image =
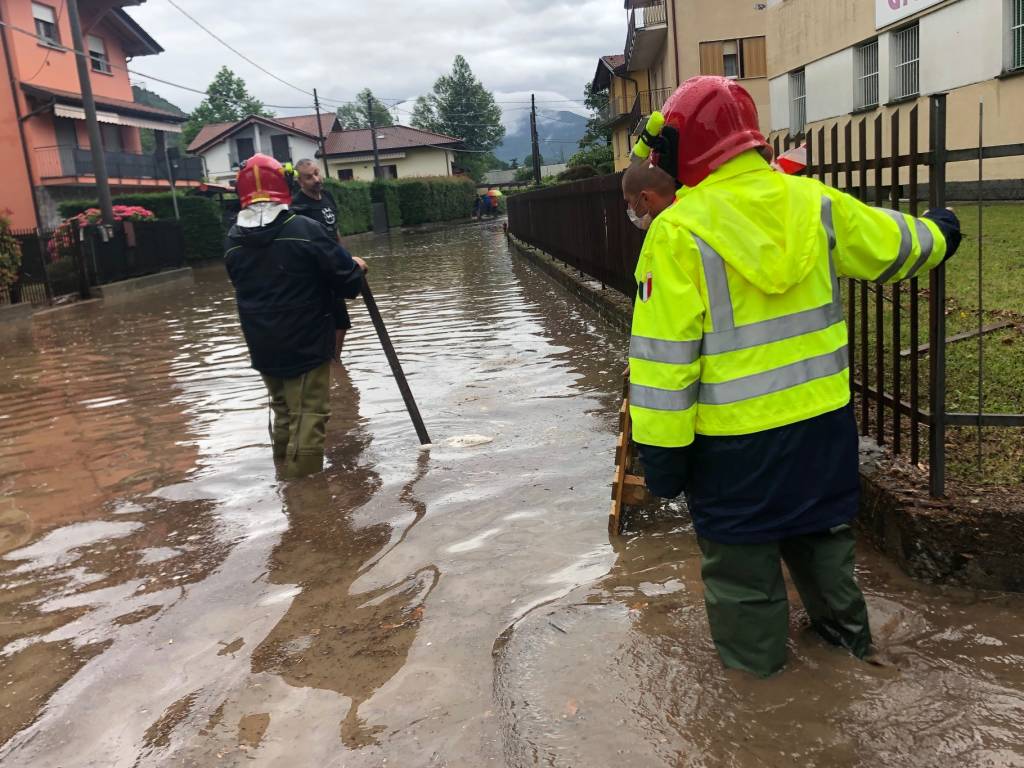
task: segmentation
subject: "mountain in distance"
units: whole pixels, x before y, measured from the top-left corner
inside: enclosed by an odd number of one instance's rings
[[[588,119],[571,111],[538,109],[538,117],[537,121],[540,153],[547,164],[562,162],[563,155],[566,161],[578,151],[578,142],[585,132]],[[529,117],[512,127],[508,128],[503,142],[494,151],[495,155],[503,161],[510,162],[514,159],[521,163],[526,156],[532,153]]]

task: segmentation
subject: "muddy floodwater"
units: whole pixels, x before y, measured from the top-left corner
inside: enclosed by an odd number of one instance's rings
[[[508,250],[498,225],[488,223],[428,233],[352,238],[351,248],[370,262],[372,283],[435,445],[421,451],[363,307],[353,303],[354,324],[333,384],[327,472],[299,482],[278,481],[268,445],[266,394],[249,366],[228,281],[220,266],[197,269],[195,283],[115,308],[89,304],[37,316],[30,331],[0,337],[0,763],[6,768],[102,766],[615,766],[1024,766],[1024,598],[916,583],[865,547],[859,565],[885,667],[867,666],[815,639],[793,600],[789,667],[766,682],[722,670],[712,647],[703,610],[697,542],[683,509],[668,507],[612,542],[605,530],[625,338]]]

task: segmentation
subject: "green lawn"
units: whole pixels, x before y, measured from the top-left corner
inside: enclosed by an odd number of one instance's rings
[[[990,204],[983,209],[984,232],[982,260],[983,322],[985,326],[1008,320],[1016,326],[983,335],[984,375],[982,393],[986,413],[1024,413],[1024,204]],[[983,432],[983,462],[980,472],[977,463],[977,428],[948,428],[947,462],[951,479],[1002,485],[1024,484],[1024,428],[986,428]],[[957,210],[966,236],[957,255],[947,265],[947,336],[978,328],[978,206],[959,206]],[[978,382],[979,358],[977,337],[947,345],[947,410],[955,412],[976,412],[978,407]],[[892,289],[886,288],[884,305],[887,391],[892,391]],[[909,349],[909,286],[904,285],[900,293],[903,318],[900,349]],[[928,280],[923,278],[920,284],[922,313],[919,343],[928,343]],[[869,293],[870,341],[869,381],[874,383],[875,295]],[[901,399],[909,400],[911,358],[901,358]],[[926,397],[929,390],[927,353],[918,356],[922,396]],[[855,355],[856,376],[861,377],[859,350]],[[927,457],[926,434],[922,430],[922,456]]]

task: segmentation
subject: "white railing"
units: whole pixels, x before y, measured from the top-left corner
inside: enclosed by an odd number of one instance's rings
[[[806,124],[806,82],[804,69],[790,74],[790,91],[791,95],[790,114],[790,134],[795,135],[803,134]]]
[[[919,26],[917,24],[894,33],[892,37],[893,69],[892,98],[897,99],[908,98],[916,95],[920,92],[919,79],[920,49],[919,44]]]
[[[1011,25],[1012,47],[1011,58],[1011,69],[1019,69],[1024,68],[1024,0],[1013,0],[1013,12]]]
[[[855,48],[855,108],[862,109],[877,106],[879,102],[879,58],[878,41],[875,40]]]

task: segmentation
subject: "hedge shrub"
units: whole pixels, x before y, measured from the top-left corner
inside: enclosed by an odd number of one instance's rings
[[[396,190],[402,223],[407,226],[414,226],[426,223],[466,218],[471,216],[476,195],[475,184],[469,179],[458,177],[427,177],[395,180],[377,183]]]
[[[213,200],[197,196],[178,194],[177,200],[184,236],[186,261],[222,258],[224,233],[219,205]],[[170,192],[119,195],[113,198],[113,205],[140,206],[152,211],[160,221],[174,219],[174,206]],[[87,209],[98,207],[96,200],[66,201],[59,204],[61,217],[67,219]]]
[[[372,227],[372,206],[370,188],[370,183],[354,181],[341,182],[334,179],[325,179],[325,187],[335,199],[338,206],[338,226],[339,234],[343,235],[354,234],[369,231]]]
[[[0,214],[0,291],[7,289],[16,282],[20,271],[21,261],[21,251],[19,243],[10,232],[10,223],[2,211]]]

